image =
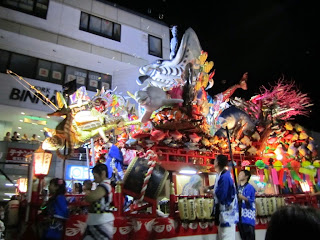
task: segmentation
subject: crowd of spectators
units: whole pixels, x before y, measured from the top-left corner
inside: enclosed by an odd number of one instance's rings
[[[23,134],[23,135],[20,139],[20,135],[19,133],[15,131],[11,137],[11,132],[7,132],[3,139],[3,141],[10,142],[14,142],[29,143],[34,144],[40,142],[37,135],[35,134],[34,133],[30,139],[27,135],[28,134]]]

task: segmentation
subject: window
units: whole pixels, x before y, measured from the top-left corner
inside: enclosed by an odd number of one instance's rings
[[[8,63],[10,54],[9,52],[4,50],[0,50],[0,72],[2,73],[6,73],[6,71],[8,67]]]
[[[91,16],[90,15],[89,30],[94,33],[99,34],[101,33],[101,19],[97,17]]]
[[[103,86],[105,90],[111,89],[112,87],[112,76],[107,74],[101,74],[101,89]]]
[[[55,83],[62,84],[63,77],[65,72],[65,66],[62,64],[56,63],[52,63],[51,68],[51,81]]]
[[[82,69],[74,67],[68,66],[66,67],[65,82],[63,83],[67,83],[71,81],[76,80],[77,85],[77,89],[78,88],[82,86],[86,86],[87,74],[87,70]]]
[[[112,77],[111,75],[95,72],[79,68],[45,60],[32,57],[15,53],[0,49],[0,72],[6,73],[7,68],[8,69],[21,76],[26,78],[30,78],[62,85],[76,79],[77,87],[85,86],[87,90],[96,92],[95,91],[104,87],[105,90],[111,89]]]
[[[120,41],[121,31],[121,25],[108,20],[104,19],[82,12],[80,18],[80,25],[79,29],[85,31],[101,36],[112,39],[118,41]]]
[[[9,69],[19,75],[29,78],[35,78],[35,72],[37,65],[37,59],[33,57],[23,55],[12,53],[9,66]]]
[[[87,90],[91,91],[95,91],[96,89],[100,89],[101,85],[101,74],[96,72],[93,72],[89,71],[88,77],[88,81]]]
[[[52,63],[48,61],[43,60],[39,60],[38,63],[37,71],[36,75],[36,79],[38,79],[44,81],[49,81],[50,77],[50,72]]]
[[[62,84],[62,80],[64,75],[64,65],[61,64],[48,61],[39,59],[38,61],[38,65],[36,75],[36,79],[49,82],[60,84]]]
[[[148,38],[148,44],[149,54],[154,56],[162,58],[162,39],[151,35],[149,35]]]
[[[49,0],[0,0],[0,5],[8,8],[22,12],[39,17],[45,19],[47,14],[49,2]]]
[[[88,31],[88,27],[89,15],[87,13],[81,12],[80,21],[80,30]]]

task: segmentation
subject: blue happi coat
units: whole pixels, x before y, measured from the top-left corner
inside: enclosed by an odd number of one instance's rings
[[[256,213],[255,204],[255,195],[256,191],[254,187],[250,184],[248,183],[243,186],[239,186],[239,193],[241,194],[248,199],[248,202],[243,200],[241,202],[241,219],[242,223],[247,224],[254,226],[255,226],[255,217]]]
[[[236,193],[236,189],[233,180],[229,171],[221,171],[216,178],[215,183],[214,189],[215,207],[219,204],[220,210],[219,219],[221,227],[228,227],[232,224],[236,224],[239,219],[238,204]]]

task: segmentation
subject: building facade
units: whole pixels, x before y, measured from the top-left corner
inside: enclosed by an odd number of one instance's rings
[[[47,118],[47,113],[53,112],[52,108],[30,93],[30,85],[41,91],[47,98],[54,102],[56,91],[62,91],[62,85],[75,79],[78,87],[83,86],[87,88],[89,95],[94,93],[103,86],[106,90],[117,88],[116,92],[124,94],[128,91],[133,93],[139,89],[136,80],[139,75],[139,67],[161,58],[169,58],[170,48],[170,28],[163,23],[104,1],[88,0],[0,0],[0,7],[0,133],[3,137],[7,132],[25,134],[30,138],[32,134],[36,134],[39,140],[44,140],[43,127],[55,128],[60,119]],[[1,154],[1,162],[6,161],[6,153]],[[7,75],[7,69],[14,73]],[[1,151],[6,151],[4,146]],[[49,173],[55,176],[55,172]]]

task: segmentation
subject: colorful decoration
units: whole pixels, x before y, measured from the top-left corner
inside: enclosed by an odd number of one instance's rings
[[[56,150],[58,156],[63,159],[71,157],[73,153],[73,149],[79,147],[91,138],[101,136],[104,141],[108,142],[105,133],[115,129],[117,134],[121,133],[118,126],[122,126],[120,129],[127,126],[138,124],[141,122],[137,120],[131,120],[130,115],[130,109],[128,109],[128,104],[122,96],[115,94],[110,90],[106,91],[102,88],[91,100],[87,95],[85,88],[81,86],[75,93],[71,95],[71,105],[67,106],[60,92],[57,93],[57,98],[60,109],[53,113],[47,115],[52,116],[65,116],[65,119],[60,123],[58,125],[55,130],[51,129],[45,129],[46,131],[51,133],[52,137],[46,138],[42,145],[43,149],[52,150]],[[66,153],[62,154],[59,149],[67,148],[69,150]]]
[[[260,169],[264,169],[265,167],[265,163],[261,160],[257,160],[255,164],[257,168],[258,167]]]

